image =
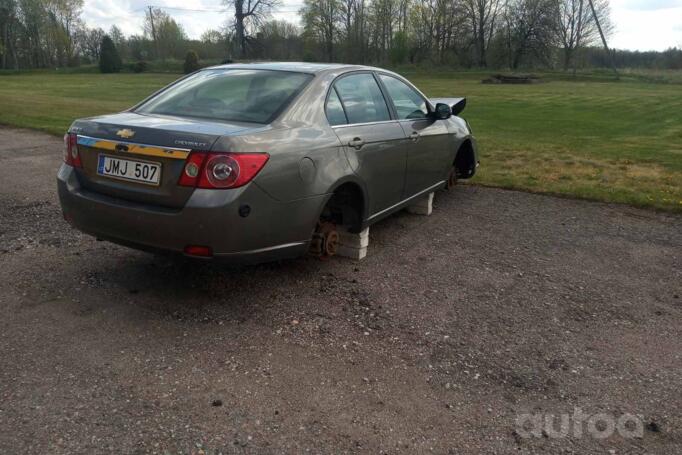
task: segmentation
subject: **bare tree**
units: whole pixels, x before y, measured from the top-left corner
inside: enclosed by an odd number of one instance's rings
[[[394,28],[398,18],[398,0],[374,0],[370,6],[370,18],[373,31],[372,35],[373,43],[377,53],[377,61],[382,62],[386,60],[392,45]]]
[[[574,55],[578,48],[595,44],[599,38],[599,33],[596,21],[586,0],[558,0],[556,11],[557,16],[556,25],[558,39],[563,49],[563,63],[566,70],[572,65],[575,71]],[[608,0],[594,0],[595,11],[604,32],[608,36],[614,30],[610,20],[610,12]]]
[[[167,57],[179,57],[182,42],[186,40],[186,35],[181,25],[176,22],[169,14],[159,8],[155,8],[149,7],[149,13],[146,15],[144,28],[145,36],[149,37],[154,41],[157,54],[157,57],[163,60]]]
[[[607,0],[300,0],[303,4],[300,15],[303,28],[290,23],[265,19],[279,0],[223,0],[234,17],[226,30],[204,32],[201,39],[192,41],[190,46],[205,58],[248,57],[293,60],[338,60],[350,63],[430,63],[463,67],[482,66],[515,68],[525,65],[536,67],[551,66],[554,58],[558,55],[567,69],[579,62],[592,67],[603,67],[613,56],[601,38],[595,15],[598,19],[606,38],[612,30]],[[88,28],[79,14],[84,0],[0,0],[0,67],[30,68],[77,64],[83,55],[97,61],[103,30]],[[162,7],[148,7],[145,24],[145,36],[125,36],[114,26],[109,34],[122,55],[137,59],[162,58],[183,55],[190,44],[182,28]],[[678,68],[682,66],[682,50],[672,49],[663,53],[618,51],[619,64],[639,67]],[[226,48],[233,48],[232,55],[225,55]]]
[[[547,60],[552,48],[554,38],[556,13],[554,12],[555,0],[512,0],[506,7],[504,12],[505,24],[505,35],[510,69],[517,69],[522,58],[529,53],[534,53],[539,60]]]
[[[398,13],[397,24],[399,32],[406,32],[407,28],[409,13],[410,9],[412,5],[412,0],[398,0]]]
[[[301,13],[304,31],[308,38],[316,39],[320,41],[324,50],[325,57],[329,61],[333,61],[334,57],[334,45],[335,39],[339,26],[341,15],[341,4],[339,0],[305,0]]]
[[[259,41],[265,58],[277,60],[290,60],[300,54],[302,47],[302,42],[299,30],[297,26],[289,22],[281,20],[272,20],[263,23],[258,32]]]
[[[165,20],[169,17],[168,14],[159,8],[155,8],[151,6],[148,6],[148,11],[145,15],[144,32],[145,37],[150,37],[153,41],[156,54],[156,58],[164,59],[159,49],[159,41],[157,33],[157,26],[161,21]]]
[[[423,57],[430,57],[431,51],[433,44],[433,39],[435,27],[434,4],[435,0],[416,0],[411,12],[408,23],[411,30],[413,29],[415,54],[419,54]],[[416,55],[411,55],[410,60],[412,61]]]
[[[61,63],[68,63],[73,56],[75,48],[74,41],[75,33],[81,23],[80,16],[83,5],[83,0],[51,0],[53,1],[44,2],[47,14],[51,21],[52,27],[50,34],[53,39],[57,54],[57,61]]]
[[[104,30],[100,28],[91,29],[83,28],[78,30],[76,37],[77,44],[80,52],[90,60],[95,62],[99,60],[100,48],[102,40],[106,34]]]
[[[17,3],[13,0],[0,0],[0,53],[2,57],[1,62],[1,68],[6,69],[10,67],[10,56],[12,56],[14,61],[14,68],[18,70],[18,61],[16,52],[17,28],[20,24],[17,18],[18,10]]]
[[[356,0],[340,0],[340,21],[342,24],[342,29],[344,42],[345,60],[350,61],[354,60],[354,38],[355,15],[357,10],[355,6]]]
[[[225,40],[225,36],[218,30],[210,29],[203,32],[200,38],[201,42],[213,45],[219,44]]]
[[[466,47],[466,41],[468,37],[467,30],[467,18],[466,9],[463,1],[459,0],[438,0],[436,12],[437,13],[436,30],[436,39],[439,63],[444,64],[445,62],[446,53],[449,52],[459,55],[463,47]]]
[[[365,63],[368,56],[368,52],[369,42],[367,34],[367,0],[355,0],[353,5],[354,13],[354,24],[353,29],[354,37],[353,44],[357,51],[356,60],[361,63]]]
[[[279,0],[223,0],[228,7],[234,8],[234,21],[235,37],[237,48],[237,58],[242,58],[246,57],[249,37],[249,27],[255,28],[262,24],[269,16],[273,8],[279,5]]]
[[[478,57],[478,62],[479,66],[483,67],[487,66],[487,51],[492,37],[496,30],[497,21],[502,9],[502,5],[501,0],[464,0],[464,4],[470,24],[472,33],[472,38],[474,42]]]

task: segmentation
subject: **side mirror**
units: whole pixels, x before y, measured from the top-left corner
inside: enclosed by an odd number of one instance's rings
[[[437,103],[435,107],[434,113],[434,117],[439,120],[449,119],[452,114],[452,112],[450,106],[446,104],[442,103]]]

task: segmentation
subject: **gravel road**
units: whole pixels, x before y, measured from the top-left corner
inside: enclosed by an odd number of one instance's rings
[[[432,217],[400,213],[370,228],[370,253],[364,261],[310,258],[244,268],[158,257],[99,241],[74,231],[63,221],[55,192],[55,175],[61,159],[61,140],[39,133],[3,128],[0,134],[0,453],[407,453],[665,453],[682,454],[682,217],[632,208],[471,186],[437,194]],[[544,430],[526,415],[556,418],[555,432]],[[563,435],[558,421],[568,415],[570,430]]]

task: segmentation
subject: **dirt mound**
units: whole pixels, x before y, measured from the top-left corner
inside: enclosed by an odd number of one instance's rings
[[[543,82],[539,76],[530,74],[495,74],[486,79],[482,80],[482,83],[487,84],[530,84]]]

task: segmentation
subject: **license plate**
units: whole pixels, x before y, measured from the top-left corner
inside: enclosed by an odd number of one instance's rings
[[[123,159],[106,155],[99,155],[97,172],[99,175],[141,183],[152,185],[158,185],[160,181],[161,168],[161,164],[152,162]]]

